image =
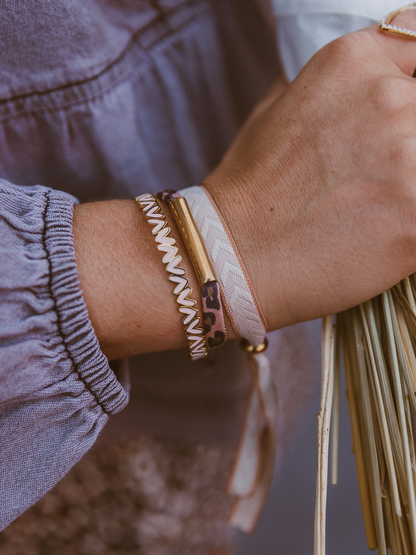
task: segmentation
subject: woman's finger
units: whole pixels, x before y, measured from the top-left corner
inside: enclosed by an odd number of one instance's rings
[[[367,29],[376,39],[386,53],[402,72],[412,77],[416,67],[416,38],[408,37],[382,30],[378,23],[371,26]],[[412,9],[401,13],[392,20],[391,24],[407,29],[416,31],[416,9]]]

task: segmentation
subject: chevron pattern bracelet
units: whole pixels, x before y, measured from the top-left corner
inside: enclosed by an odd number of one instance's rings
[[[148,193],[134,199],[142,210],[148,223],[153,227],[152,234],[154,235],[158,250],[165,253],[163,257],[163,262],[169,275],[169,281],[177,285],[174,290],[179,312],[184,315],[182,321],[189,344],[188,346],[191,359],[197,360],[207,356],[206,342],[203,329],[199,327],[200,319],[198,310],[196,306],[196,301],[191,298],[192,290],[185,275],[187,271],[179,266],[182,259],[178,252],[175,239],[169,236],[171,231],[167,224],[165,217],[156,198],[152,194]]]
[[[223,302],[235,330],[238,335],[248,340],[251,345],[256,346],[262,345],[267,331],[267,325],[246,269],[227,225],[213,200],[206,189],[201,186],[194,186],[179,192],[187,201],[202,238],[220,284],[223,295]]]
[[[227,492],[235,496],[235,500],[228,518],[230,524],[246,532],[252,532],[266,501],[273,475],[274,466],[277,411],[277,393],[268,358],[265,354],[267,347],[267,326],[248,274],[230,231],[217,206],[207,190],[202,185],[179,191],[181,195],[186,198],[196,224],[199,230],[222,290],[223,302],[235,330],[243,338],[242,346],[247,354],[252,377],[252,386],[247,405],[238,451],[228,483]]]

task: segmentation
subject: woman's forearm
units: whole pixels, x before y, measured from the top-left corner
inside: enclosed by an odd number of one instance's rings
[[[113,200],[75,206],[74,215],[74,232],[75,248],[81,286],[92,323],[104,353],[111,359],[147,352],[185,347],[187,343],[173,291],[173,285],[169,280],[162,261],[163,254],[158,249],[150,228],[137,204],[132,200]],[[199,286],[187,256],[183,256],[181,264],[187,271],[187,276],[194,291],[193,298],[198,301],[199,295]],[[180,236],[171,224],[172,234],[180,245]],[[162,206],[164,212],[169,219],[169,211]],[[181,253],[185,254],[182,246]]]

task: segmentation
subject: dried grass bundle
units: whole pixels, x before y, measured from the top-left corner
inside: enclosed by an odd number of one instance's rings
[[[336,318],[328,317],[323,319],[323,366],[321,407],[318,419],[318,458],[315,527],[315,555],[325,555],[325,514],[327,487],[330,418],[332,411],[331,482],[337,483],[337,463],[340,377],[340,351],[342,346],[355,459],[368,546],[370,550],[378,549],[381,555],[386,555],[389,548],[393,555],[411,555],[416,553],[416,499],[415,495],[416,471],[414,432],[416,408],[416,273],[381,295],[357,307],[340,314]]]

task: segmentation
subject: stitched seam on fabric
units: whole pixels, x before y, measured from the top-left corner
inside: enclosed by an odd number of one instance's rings
[[[42,114],[58,112],[62,110],[63,112],[66,108],[80,105],[85,104],[90,101],[95,100],[102,98],[124,78],[122,76],[120,79],[111,84],[108,88],[102,91],[98,94],[87,97],[83,99],[71,102],[67,102],[59,106],[52,108],[41,108],[28,111],[26,110],[16,114],[2,118],[0,116],[0,123],[3,124],[13,120],[28,116],[34,116]]]
[[[0,116],[0,123],[5,124],[11,121],[24,117],[58,112],[74,106],[79,106],[95,100],[101,99],[126,79],[126,75],[122,75],[116,79],[106,88],[95,94],[87,95],[84,98],[75,100],[68,100],[55,107],[43,108],[37,108],[30,110],[23,109],[14,114],[10,115]],[[178,27],[163,35],[154,45],[159,45],[176,33],[188,25],[192,19],[184,22]],[[67,89],[69,90],[74,87],[83,85],[94,80],[94,78],[89,78],[87,81],[65,85],[62,89]],[[61,89],[57,88],[46,91],[43,93],[29,93],[27,97],[40,96],[45,96],[50,93],[57,92]],[[0,100],[0,106],[9,102],[13,102],[16,100],[24,100],[25,96],[23,95],[4,100]],[[131,45],[131,50],[136,44]],[[167,19],[166,14],[163,19]],[[162,21],[161,16],[158,21]],[[144,63],[148,63],[147,59]],[[206,3],[201,1],[201,4]]]
[[[267,323],[264,316],[250,279],[235,242],[227,225],[215,202],[210,194],[206,188],[202,184],[200,186],[204,191],[221,222],[223,226],[225,232],[230,242],[246,280],[247,284],[249,288],[258,312],[260,318],[265,328],[266,332],[268,328]]]
[[[58,331],[63,343],[67,357],[71,362],[79,379],[94,398],[105,414],[110,415],[110,414],[105,408],[95,393],[90,387],[88,383],[84,380],[74,359],[70,352],[65,340],[65,337],[62,328],[60,315],[55,297],[52,288],[52,271],[53,271],[50,253],[47,246],[46,237],[47,226],[46,223],[46,216],[48,212],[50,201],[49,192],[45,192],[45,196],[46,202],[45,201],[44,220],[45,223],[42,238],[43,246],[46,253],[49,268],[48,291],[53,303],[54,310],[57,316],[57,325]]]
[[[104,68],[97,73],[89,77],[63,85],[40,91],[33,91],[29,93],[25,93],[0,100],[0,105],[10,102],[14,102],[37,96],[45,96],[54,92],[61,91],[86,84],[97,80],[116,66],[122,62],[135,45],[138,38],[154,25],[162,21],[168,21],[168,17],[176,11],[185,7],[193,4],[192,0],[188,0],[179,6],[165,13],[159,15],[156,19],[134,32],[123,49],[117,57]],[[161,38],[165,39],[175,33],[177,29],[172,29]],[[205,0],[202,0],[197,3],[204,4]]]

